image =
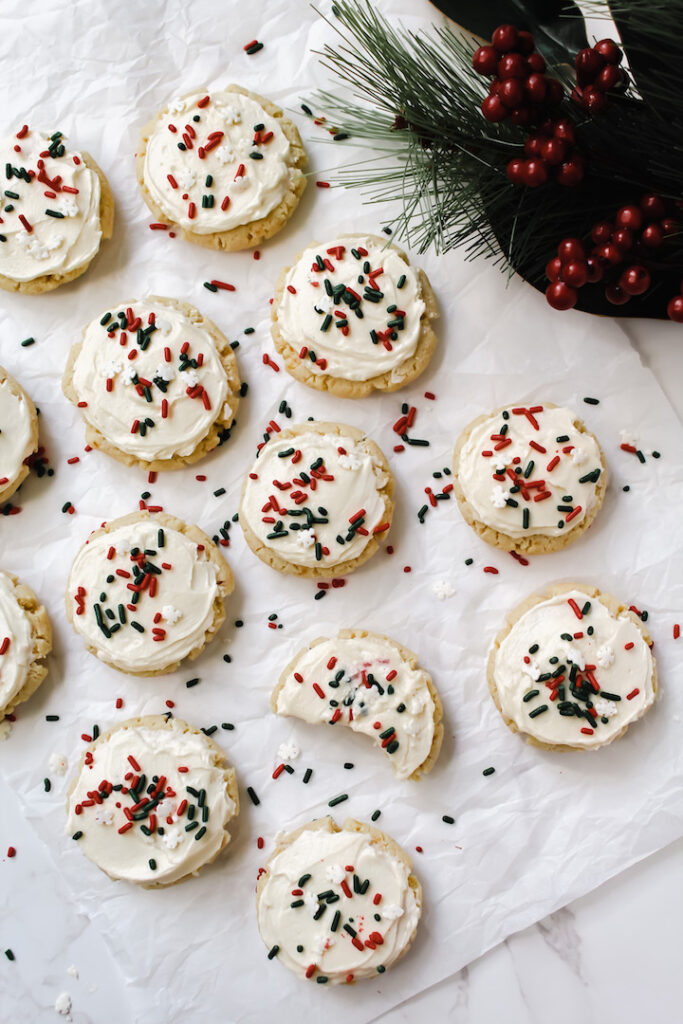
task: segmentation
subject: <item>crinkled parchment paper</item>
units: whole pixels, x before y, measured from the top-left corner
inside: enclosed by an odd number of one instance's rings
[[[591,889],[682,834],[681,694],[671,629],[683,606],[682,429],[658,386],[614,321],[550,311],[541,295],[483,263],[465,264],[459,255],[414,257],[428,272],[441,305],[440,346],[426,374],[404,392],[356,402],[324,397],[261,364],[264,351],[275,356],[268,332],[269,300],[278,269],[310,239],[381,228],[381,208],[362,205],[358,195],[310,187],[290,224],[261,253],[215,254],[154,231],[136,185],[133,160],[139,128],[162,103],[196,85],[237,81],[282,103],[301,127],[314,174],[324,179],[344,154],[299,111],[299,102],[326,79],[312,51],[333,35],[303,0],[269,0],[269,4],[152,2],[133,4],[55,0],[32,5],[6,0],[3,9],[3,133],[23,123],[63,131],[95,157],[110,178],[117,204],[116,232],[84,278],[50,295],[1,295],[0,360],[25,386],[41,409],[41,437],[55,470],[54,478],[30,478],[17,497],[23,513],[0,520],[0,564],[28,581],[49,607],[56,633],[48,680],[21,712],[8,740],[0,746],[0,763],[73,894],[74,903],[100,928],[130,987],[136,1020],[159,1023],[295,1021],[314,1011],[363,1023],[460,968],[494,944]],[[237,509],[240,484],[264,427],[285,398],[298,421],[312,415],[363,426],[389,455],[397,481],[397,512],[390,538],[395,554],[381,553],[318,603],[313,582],[278,576],[250,553],[236,525],[226,554],[238,580],[223,630],[198,661],[166,678],[129,679],[88,655],[65,621],[63,594],[70,561],[92,527],[135,508],[141,494],[213,534]],[[201,877],[165,891],[148,892],[112,882],[90,864],[64,831],[65,780],[50,774],[48,759],[57,750],[75,764],[90,726],[163,710],[174,699],[176,713],[201,727],[231,721],[236,729],[215,734],[237,768],[244,802],[232,845]],[[232,440],[195,468],[167,475],[148,488],[146,477],[95,452],[84,454],[83,422],[61,394],[60,379],[67,353],[86,321],[122,300],[148,291],[196,303],[239,345],[239,369],[250,387]],[[485,653],[507,610],[532,589],[561,578],[582,578],[649,610],[661,677],[662,701],[618,743],[594,754],[559,755],[531,749],[505,728],[488,695],[484,673]],[[424,916],[413,951],[395,971],[354,988],[332,990],[299,981],[267,957],[254,920],[254,881],[278,831],[327,812],[327,800],[344,791],[350,798],[336,810],[365,819],[379,807],[379,823],[411,853],[425,892]],[[455,436],[475,415],[508,401],[567,403],[582,416],[604,446],[612,479],[604,508],[588,534],[566,552],[535,558],[527,568],[479,541],[459,517],[454,502],[439,502],[420,527],[415,516],[434,471],[449,465]],[[267,699],[281,668],[308,639],[358,625],[390,634],[417,652],[443,695],[447,734],[436,771],[421,783],[395,782],[389,763],[349,730],[329,732],[271,715]],[[419,407],[413,433],[432,445],[394,455],[392,426],[405,399]],[[293,774],[271,779],[279,744],[293,737],[302,750]],[[635,432],[645,453],[659,449],[663,457],[642,463],[619,449],[620,429]],[[214,276],[237,284],[236,292],[211,294],[201,284]],[[388,13],[409,14],[408,0],[381,3]],[[433,585],[450,582],[454,596],[438,601]],[[256,37],[265,49],[251,58],[241,48]],[[253,785],[262,802],[254,808],[243,790]],[[66,500],[77,508],[74,516],[60,513]],[[315,770],[309,786],[301,778],[308,766]],[[274,611],[283,629],[267,628]],[[41,913],[23,904],[15,913]]]

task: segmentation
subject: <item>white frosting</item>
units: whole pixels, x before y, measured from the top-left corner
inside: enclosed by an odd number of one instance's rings
[[[290,166],[290,145],[280,126],[280,119],[270,116],[256,100],[237,92],[223,91],[199,91],[177,100],[159,114],[147,143],[143,174],[144,184],[155,202],[169,220],[196,234],[212,234],[229,230],[265,217],[279,204],[289,189],[294,171]],[[208,207],[202,205],[203,197],[213,197],[213,205]],[[208,95],[209,103],[198,106]],[[255,134],[255,125],[265,126]],[[260,155],[263,159],[253,159],[253,153]],[[169,174],[176,184],[175,188],[169,179]],[[207,176],[213,181],[206,185]]]
[[[514,721],[520,731],[531,735],[544,743],[596,748],[608,743],[626,726],[642,716],[654,701],[654,663],[650,649],[631,614],[624,611],[616,618],[602,600],[579,590],[574,590],[551,597],[532,607],[514,624],[495,652],[494,677],[504,716]],[[572,664],[567,657],[568,652],[575,659],[578,695],[570,692]],[[545,675],[559,670],[564,665],[563,680],[545,679]],[[588,602],[590,606],[579,620],[570,603],[571,599],[581,612]],[[598,657],[608,646],[614,654],[611,660]],[[586,700],[593,704],[598,717],[590,716]],[[563,715],[559,711],[572,705],[575,713]],[[558,683],[566,688],[564,694],[555,691]],[[524,696],[535,690],[539,692],[525,701]],[[608,701],[606,713],[598,700]],[[573,636],[570,644],[563,638],[562,634]],[[535,672],[529,673],[529,661],[534,666]],[[547,710],[533,714],[543,706]],[[529,652],[537,644],[538,651]]]
[[[148,672],[159,670],[185,657],[200,644],[214,617],[214,602],[221,589],[217,568],[193,539],[178,531],[158,523],[152,518],[130,523],[90,539],[77,554],[70,573],[67,596],[74,608],[73,625],[88,645],[96,648],[97,656],[125,671]],[[137,585],[132,569],[149,562],[162,571],[157,573],[142,572],[138,579],[149,578],[136,605],[131,602],[135,592],[127,587]],[[181,618],[174,622],[165,619],[162,608],[168,604],[181,611]],[[95,608],[100,610],[103,622],[110,633],[108,638],[98,624]],[[125,623],[120,622],[120,605],[124,605]],[[159,531],[163,531],[164,545],[159,545]],[[144,631],[139,632],[132,622],[140,623]],[[131,549],[139,549],[140,555],[131,556]],[[150,584],[157,591],[150,597]],[[113,618],[106,614],[107,610],[113,611]],[[143,551],[154,552],[143,556]]]
[[[387,477],[365,440],[356,441],[344,433],[344,427],[340,425],[340,433],[321,434],[312,428],[303,433],[291,435],[288,431],[272,436],[262,449],[245,484],[240,514],[262,543],[288,562],[306,566],[330,567],[359,556],[373,537],[373,528],[382,525],[384,501],[380,491],[387,483]],[[310,543],[310,536],[303,542],[298,538],[302,530],[312,529],[314,542]],[[360,510],[365,510],[362,523],[358,520],[354,528],[350,522]],[[319,459],[324,460],[321,467],[310,469]],[[276,499],[278,511],[272,508],[272,497]],[[386,530],[378,534],[379,539],[386,536]],[[278,457],[281,452],[292,452],[286,456]]]
[[[385,247],[370,237],[350,235],[307,248],[288,274],[276,312],[279,331],[305,362],[310,372],[357,381],[364,381],[395,369],[414,354],[418,343],[425,306],[419,276],[392,247]],[[372,301],[367,295],[381,295],[380,302]]]
[[[126,302],[121,305],[121,313],[132,312],[132,321],[118,317],[118,309],[111,310],[106,325],[101,324],[102,315],[97,317],[84,329],[82,344],[73,368],[73,384],[77,401],[88,403],[81,410],[86,420],[119,450],[149,461],[190,455],[206,436],[216,420],[231,421],[233,407],[227,378],[214,339],[204,327],[179,309],[169,300],[155,298]],[[139,322],[138,330],[125,326]]]
[[[555,537],[580,525],[596,503],[597,480],[604,470],[599,447],[592,435],[579,431],[575,425],[576,415],[565,407],[533,406],[507,406],[507,419],[501,411],[473,426],[459,454],[455,470],[466,499],[474,511],[477,520],[513,538],[536,534]],[[528,525],[524,527],[524,510],[529,512]]]
[[[10,386],[10,379],[0,366],[0,492],[11,487],[20,474],[26,458],[32,453],[33,409],[23,392],[19,395],[14,392]]]
[[[91,260],[98,251],[101,238],[100,215],[100,182],[97,174],[86,166],[80,153],[66,150],[61,156],[48,156],[48,150],[64,145],[64,138],[56,139],[54,145],[47,134],[29,130],[24,137],[13,136],[0,141],[0,166],[5,169],[8,164],[18,171],[24,170],[30,177],[28,183],[24,177],[3,173],[4,180],[0,203],[0,274],[16,281],[29,281],[44,275],[65,274]],[[63,215],[58,217],[47,214],[47,210]],[[19,197],[7,196],[7,190]],[[20,146],[20,152],[15,152],[15,146]]]
[[[4,572],[0,570],[0,649],[6,647],[5,653],[0,655],[0,711],[9,705],[25,684],[33,658],[33,643],[30,622],[25,611],[19,603],[12,579]]]
[[[92,756],[82,767],[68,801],[67,831],[71,834],[83,832],[77,843],[87,857],[110,876],[132,882],[151,884],[169,884],[197,870],[220,850],[226,838],[225,826],[236,813],[236,808],[226,789],[225,769],[217,764],[217,754],[202,734],[187,731],[184,721],[170,720],[165,728],[126,724],[113,730],[91,747]],[[148,813],[122,833],[128,821],[124,808],[132,808],[147,796],[149,801],[162,778],[166,780],[158,791],[163,796],[157,804],[139,809]],[[128,792],[114,790],[104,797],[102,782],[123,786]],[[143,773],[147,779],[134,793],[129,788]],[[150,824],[156,826],[149,836],[142,831],[142,826],[150,830]],[[205,799],[190,793],[192,789],[199,793],[205,791]],[[129,761],[130,756],[139,767],[139,772]],[[193,820],[200,824],[187,831]],[[94,790],[101,799],[90,796]],[[156,868],[150,866],[150,859],[156,862]],[[208,808],[208,814],[202,811],[202,805]],[[174,842],[167,841],[172,834]]]
[[[415,893],[408,883],[409,867],[365,833],[345,830],[335,833],[317,829],[304,831],[268,863],[266,880],[257,903],[258,924],[263,939],[269,950],[280,947],[274,957],[300,977],[308,976],[313,981],[322,976],[333,984],[376,976],[379,967],[389,967],[406,949],[418,924],[421,910]],[[333,901],[318,900],[317,895],[331,891]],[[367,881],[364,895],[354,890]],[[312,876],[300,886],[298,882],[306,873]],[[314,919],[321,904],[326,909]],[[343,878],[336,882],[342,866]],[[291,906],[302,899],[303,905]],[[347,924],[355,935],[344,929]],[[385,907],[393,908],[385,915]]]
[[[297,717],[307,722],[345,726],[372,738],[377,746],[386,753],[398,778],[407,779],[429,757],[434,735],[434,704],[425,673],[419,668],[413,669],[394,644],[379,636],[370,635],[363,637],[338,637],[315,644],[301,652],[292,665],[277,696],[277,713]]]

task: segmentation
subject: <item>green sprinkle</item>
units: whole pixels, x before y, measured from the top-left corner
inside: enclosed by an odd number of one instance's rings
[[[72,839],[75,840],[80,840],[83,835],[83,831],[79,830],[72,835]]]
[[[347,800],[349,795],[345,793],[335,797],[328,802],[328,806],[333,807]]]
[[[597,405],[599,404],[599,400],[595,398],[588,397],[584,397],[583,399],[584,403],[591,405]]]
[[[13,952],[10,948],[9,948],[4,951],[5,955],[8,960],[13,961],[15,960],[15,956]]]
[[[452,816],[448,815],[443,815],[442,817],[442,821],[447,824],[451,825],[455,823],[455,819]]]
[[[372,813],[371,818],[373,822],[377,821],[381,814],[381,811],[378,809]]]
[[[199,684],[201,679],[197,677],[186,681],[186,688],[191,688]]]
[[[51,782],[49,778],[44,778],[43,783],[45,793],[46,792],[50,792],[51,788]]]
[[[472,565],[474,560],[471,558],[469,558],[465,560],[465,565],[470,566],[468,565]]]
[[[29,337],[20,343],[21,347],[28,347],[34,344],[35,343],[35,339],[33,337]]]
[[[60,717],[61,716],[52,714],[50,715],[46,715],[45,717],[46,721],[52,722],[57,721],[58,721]]]
[[[155,859],[154,858],[150,858],[148,862],[149,866],[152,871],[155,871],[157,867],[157,863]]]
[[[276,943],[269,951],[267,955],[267,959],[271,960],[276,957],[279,951],[280,947]]]
[[[253,804],[256,806],[260,805],[260,800],[252,786],[247,787],[247,792]]]
[[[488,767],[487,769],[483,770],[482,775],[485,776],[489,776],[495,773],[495,767]]]
[[[548,705],[544,704],[536,708],[529,713],[529,717],[534,718],[548,710]]]

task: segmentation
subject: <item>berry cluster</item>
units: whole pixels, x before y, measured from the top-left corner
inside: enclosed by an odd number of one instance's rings
[[[580,106],[590,114],[602,113],[608,105],[608,92],[626,88],[629,80],[627,72],[619,66],[624,53],[612,39],[603,39],[591,48],[585,48],[579,51],[575,59],[577,85],[572,91],[571,97]]]
[[[532,34],[510,25],[502,25],[494,31],[491,45],[479,47],[473,55],[473,67],[478,74],[492,77],[489,94],[482,102],[482,112],[487,121],[498,122],[508,118],[519,127],[536,126],[536,131],[526,137],[524,157],[511,159],[507,166],[507,176],[513,183],[536,187],[545,184],[552,175],[561,185],[574,186],[582,180],[584,173],[583,159],[575,150],[575,132],[573,122],[568,118],[553,117],[552,113],[562,101],[563,91],[560,82],[545,75],[546,61],[536,50]]]
[[[541,54],[536,51],[533,37],[529,32],[517,29],[511,25],[501,25],[493,33],[491,44],[480,47],[475,51],[472,61],[474,70],[481,75],[492,78],[489,94],[483,101],[481,107],[484,117],[491,122],[498,122],[509,118],[516,125],[524,127],[538,121],[540,113],[559,104],[563,95],[561,83],[544,75],[546,64]]]
[[[638,205],[627,205],[617,211],[614,222],[600,221],[592,227],[589,243],[577,238],[567,238],[560,242],[556,256],[546,265],[546,274],[551,283],[546,290],[546,299],[553,308],[561,310],[572,308],[578,300],[578,289],[589,283],[595,283],[605,280],[605,296],[613,305],[623,305],[632,297],[644,294],[651,285],[650,273],[642,262],[652,250],[658,248],[667,236],[677,231],[677,221],[668,215],[664,201],[657,195],[645,194]],[[679,296],[669,304],[675,311],[679,309],[683,320],[683,296]]]

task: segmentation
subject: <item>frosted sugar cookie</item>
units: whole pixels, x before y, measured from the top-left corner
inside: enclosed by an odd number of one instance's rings
[[[182,720],[153,715],[127,720],[100,736],[85,752],[69,790],[67,802],[67,830],[86,856],[112,879],[139,884],[147,888],[170,885],[198,874],[202,867],[213,861],[230,840],[228,825],[240,811],[236,777],[221,748],[208,737]]]
[[[424,271],[412,268],[405,253],[378,236],[349,234],[324,243],[313,243],[298,254],[292,267],[285,267],[279,277],[272,309],[272,337],[289,373],[309,386],[345,397],[364,397],[374,390],[394,391],[415,379],[426,367],[438,342],[431,323],[439,315],[436,299]]]
[[[418,778],[432,769],[439,752],[443,736],[442,707],[431,677],[419,667],[416,655],[390,638],[360,630],[342,630],[336,638],[318,638],[297,654],[283,672],[271,696],[271,708],[279,715],[298,717],[307,722],[345,726],[371,737],[390,759],[392,768],[398,778]]]
[[[137,158],[137,174],[145,201],[156,217],[179,228],[186,240],[208,247],[233,251],[256,245],[272,236],[284,226],[297,206],[307,181],[302,170],[308,161],[297,128],[273,102],[232,84],[222,89],[196,91],[171,102],[143,130]]]
[[[8,500],[21,485],[29,473],[28,458],[38,449],[38,420],[34,404],[18,383],[4,368],[0,366],[0,504]]]
[[[119,670],[136,675],[154,675],[173,670],[183,659],[196,657],[217,632],[225,617],[224,600],[234,589],[233,575],[219,550],[199,528],[167,514],[141,511],[113,520],[91,534],[74,559],[66,592],[67,617],[92,654]]]
[[[484,541],[499,548],[531,554],[544,553],[561,549],[576,540],[591,524],[602,504],[606,488],[606,467],[603,453],[597,440],[571,410],[545,403],[527,406],[511,405],[476,419],[464,430],[456,445],[454,456],[454,490],[462,516]]]
[[[239,400],[240,380],[234,353],[229,342],[212,321],[190,305],[173,299],[152,296],[139,300],[129,300],[95,318],[84,329],[82,339],[72,347],[63,378],[63,392],[84,416],[87,442],[123,462],[153,471],[178,468],[194,463],[226,439],[235,420]]]
[[[43,660],[50,652],[52,645],[51,625],[46,611],[32,590],[15,576],[0,570],[0,718],[12,712],[17,705],[26,700],[37,690],[47,674],[47,667]]]
[[[3,190],[0,196],[0,288],[34,294],[52,290],[84,273],[99,250],[102,238],[109,239],[113,233],[114,203],[107,179],[89,154],[69,149],[64,136],[58,130],[50,134],[30,129],[25,124],[16,134],[0,140],[0,163],[5,169]]]
[[[615,740],[653,705],[657,691],[657,678],[651,640],[639,616],[616,599],[594,587],[577,584],[554,584],[541,594],[532,595],[513,610],[490,650],[487,670],[488,686],[502,717],[512,731],[522,733],[527,742],[545,749],[562,751],[596,749]]]
[[[305,422],[273,435],[263,446],[243,485],[239,521],[249,546],[265,562],[281,572],[313,577],[335,577],[350,573],[374,554],[390,528],[393,511],[392,497],[394,482],[386,459],[378,446],[357,428],[330,422]]]
[[[299,977],[323,984],[349,983],[383,973],[406,953],[414,938],[421,913],[422,891],[418,880],[412,873],[412,863],[398,843],[387,834],[350,818],[340,827],[329,816],[278,837],[278,845],[257,882],[257,916],[260,933],[269,951],[268,958],[278,960]]]

